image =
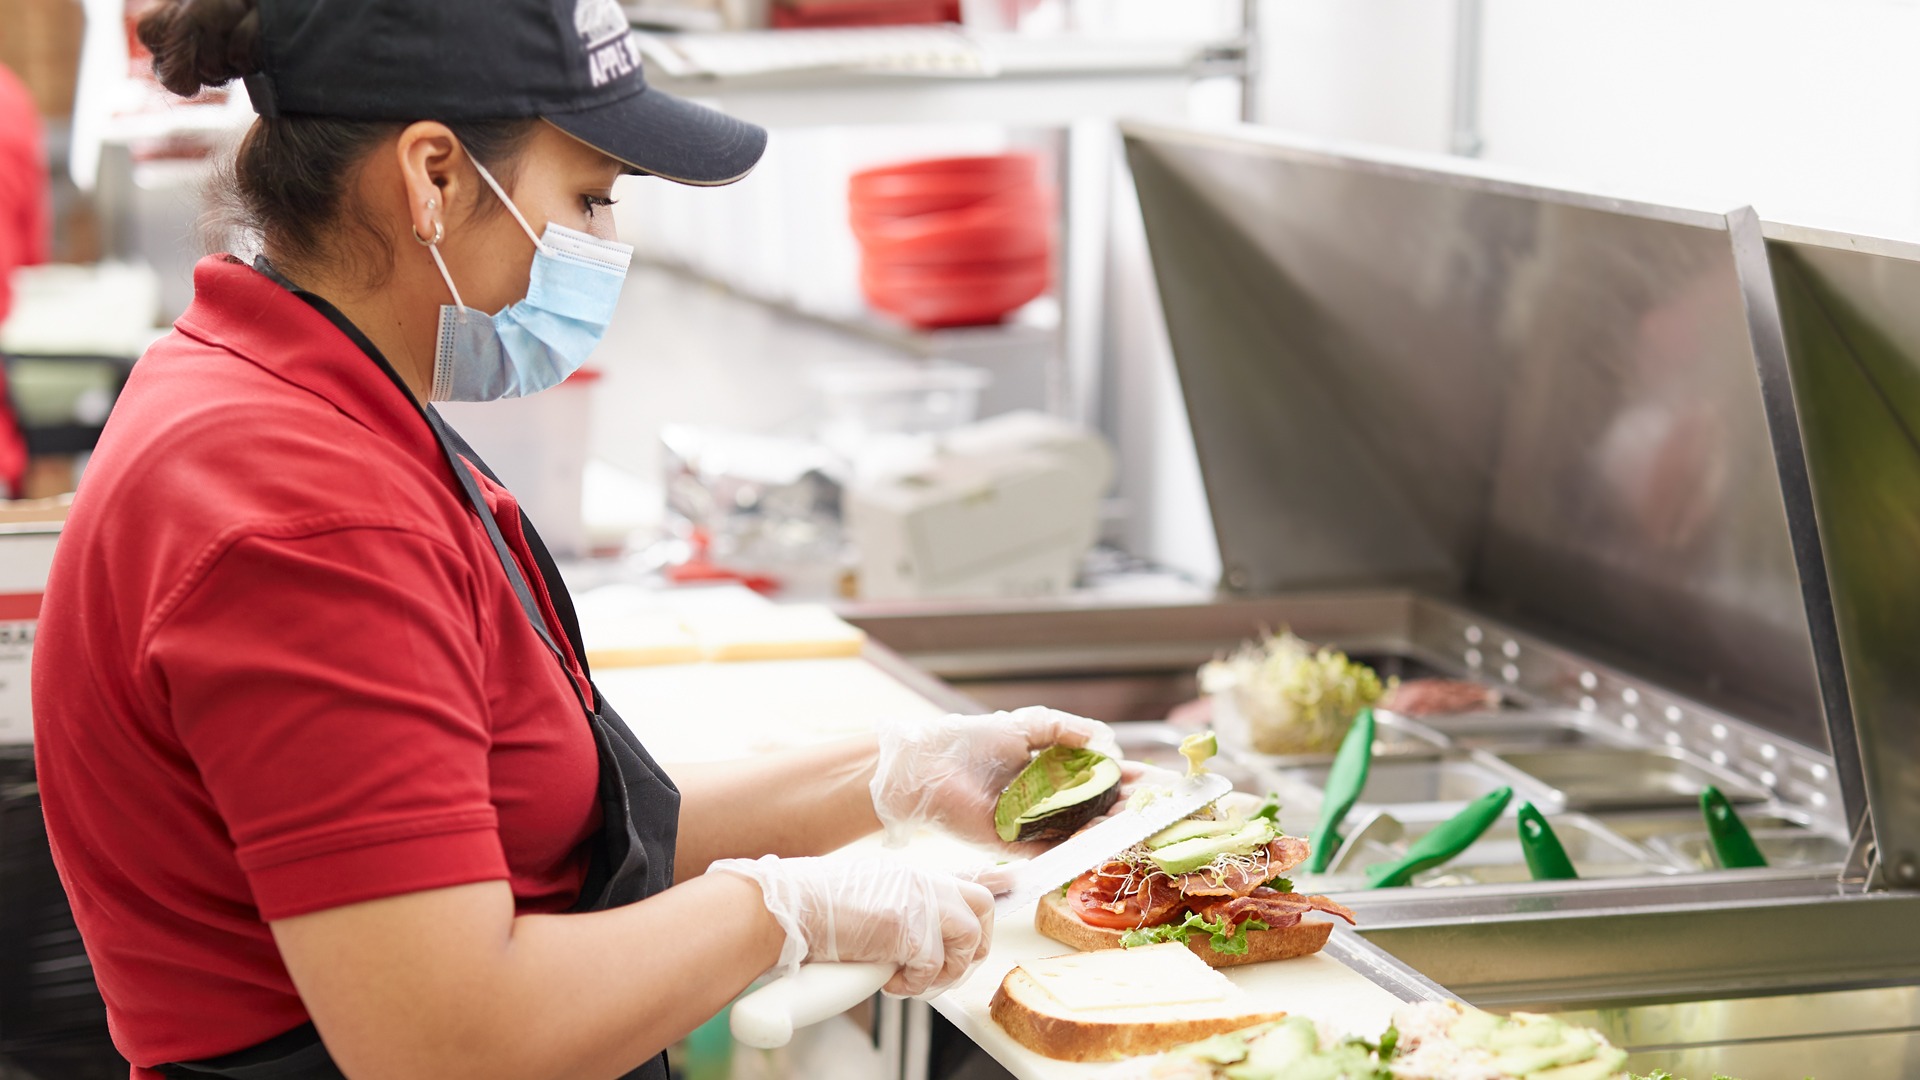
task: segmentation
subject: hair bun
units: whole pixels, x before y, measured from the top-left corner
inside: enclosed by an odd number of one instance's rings
[[[263,64],[258,0],[158,0],[138,19],[137,37],[153,55],[153,73],[162,86],[181,97],[193,97],[206,87],[217,87],[260,70]]]

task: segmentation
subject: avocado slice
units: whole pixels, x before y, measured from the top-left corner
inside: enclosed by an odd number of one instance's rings
[[[1151,852],[1150,858],[1164,873],[1175,876],[1198,870],[1223,855],[1241,855],[1250,854],[1271,842],[1276,836],[1272,823],[1265,819],[1255,819],[1244,824],[1237,832],[1224,836],[1203,836],[1171,844]]]
[[[1148,838],[1144,845],[1151,850],[1162,848],[1177,843],[1197,838],[1227,836],[1239,830],[1240,823],[1224,819],[1197,819],[1191,818],[1177,822]]]
[[[1586,1061],[1561,1066],[1530,1074],[1527,1080],[1612,1080],[1624,1072],[1628,1054],[1625,1050],[1609,1047]]]
[[[995,833],[1005,842],[1049,841],[1065,838],[1117,803],[1121,776],[1119,764],[1102,754],[1087,749],[1053,746],[1039,752],[999,796],[994,813]]]
[[[1293,1065],[1316,1054],[1319,1046],[1318,1031],[1312,1021],[1298,1017],[1289,1017],[1276,1028],[1250,1043],[1245,1060],[1224,1070],[1227,1080],[1278,1080]]]
[[[1204,763],[1218,754],[1218,742],[1215,733],[1210,730],[1189,735],[1183,739],[1179,746],[1179,752],[1188,762],[1187,777],[1202,775],[1206,770]]]
[[[1448,1035],[1455,1041],[1463,1045],[1485,1049],[1490,1047],[1490,1040],[1503,1024],[1503,1020],[1498,1016],[1476,1009],[1468,1009],[1451,1024]]]
[[[1598,1048],[1598,1042],[1583,1030],[1565,1027],[1559,1041],[1548,1045],[1522,1047],[1496,1052],[1495,1066],[1504,1073],[1524,1077],[1555,1067],[1581,1063],[1593,1057]]]
[[[1526,1014],[1513,1014],[1507,1022],[1493,1031],[1483,1044],[1487,1048],[1496,1052],[1518,1049],[1556,1045],[1563,1039],[1565,1025],[1549,1017]]]

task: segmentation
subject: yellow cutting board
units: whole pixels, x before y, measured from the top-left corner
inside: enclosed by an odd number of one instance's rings
[[[596,670],[596,683],[651,753],[663,763],[724,760],[869,732],[883,719],[918,719],[942,716],[945,712],[862,658],[845,658],[690,664]]]

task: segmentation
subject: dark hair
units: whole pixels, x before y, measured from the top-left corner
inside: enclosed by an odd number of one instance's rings
[[[390,232],[347,198],[350,179],[360,163],[377,145],[405,128],[404,122],[297,115],[256,119],[219,177],[214,190],[240,224],[257,232],[269,255],[290,271],[308,261],[356,258],[373,274],[385,275]],[[261,70],[264,61],[257,0],[157,0],[140,16],[136,34],[153,56],[154,77],[170,91],[186,98]],[[514,161],[537,120],[518,118],[448,124],[467,151],[510,186]],[[474,204],[477,215],[499,212],[498,199],[481,199]]]

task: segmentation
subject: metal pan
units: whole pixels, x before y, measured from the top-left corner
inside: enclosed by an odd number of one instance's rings
[[[1499,750],[1493,755],[1505,765],[1551,789],[1566,809],[1588,811],[1692,806],[1706,785],[1717,785],[1730,801],[1750,803],[1767,800],[1770,793],[1742,777],[1672,748],[1598,748],[1555,750]]]
[[[1513,709],[1496,712],[1478,712],[1424,717],[1420,722],[1445,738],[1455,747],[1471,749],[1582,749],[1631,745],[1625,738],[1596,725],[1588,715],[1573,710]]]

